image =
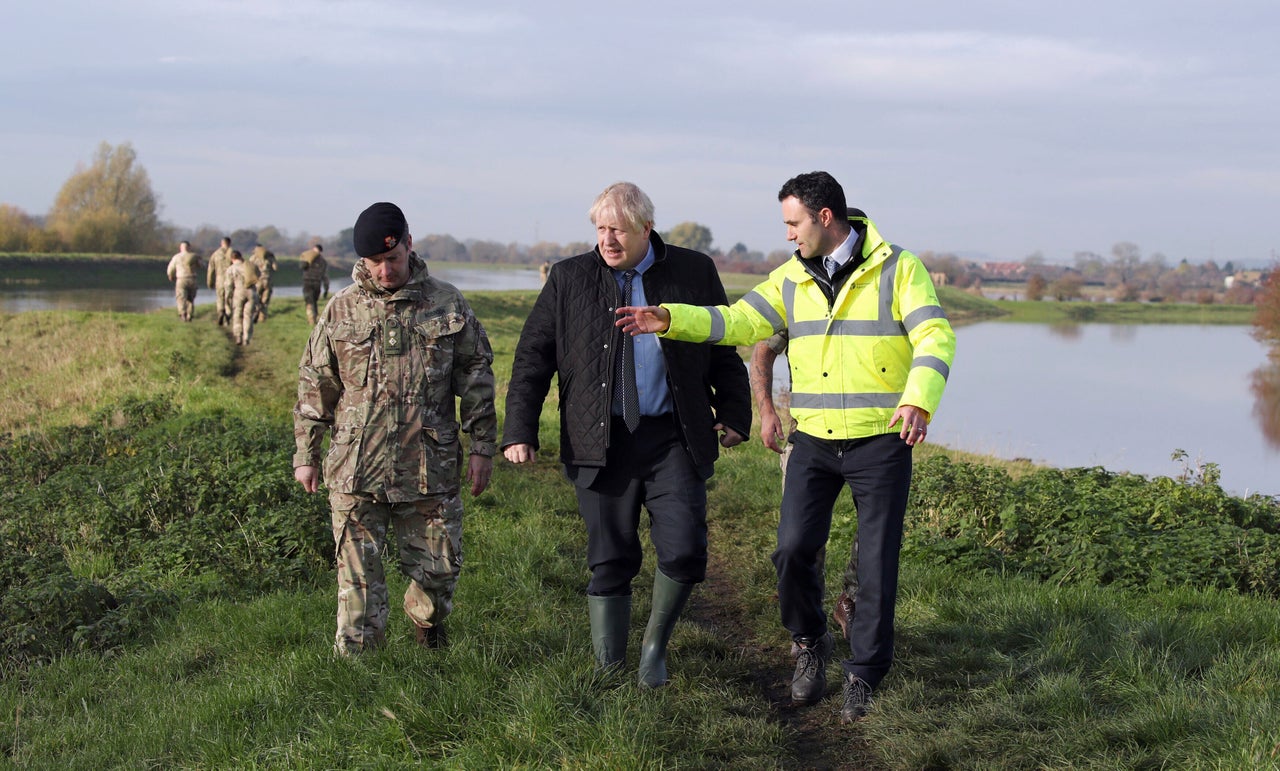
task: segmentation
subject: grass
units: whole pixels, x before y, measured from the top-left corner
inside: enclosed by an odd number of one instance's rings
[[[465,564],[450,625],[452,647],[433,653],[416,648],[404,616],[393,609],[386,648],[352,660],[332,658],[334,595],[330,577],[293,590],[242,598],[186,599],[145,637],[104,655],[70,654],[0,680],[0,761],[16,768],[786,768],[801,767],[1029,769],[1050,768],[1275,768],[1280,758],[1280,610],[1270,601],[1222,592],[1139,591],[1045,584],[1012,577],[975,576],[946,565],[904,564],[898,615],[897,664],[877,694],[873,715],[851,728],[836,724],[836,700],[793,711],[777,698],[790,672],[786,635],[778,623],[771,562],[779,494],[776,457],[756,442],[726,451],[710,484],[711,577],[697,590],[671,644],[672,686],[652,693],[636,688],[634,668],[648,603],[653,553],[636,585],[629,670],[606,677],[593,672],[585,607],[585,539],[573,494],[555,462],[556,410],[549,405],[542,418],[544,449],[531,469],[498,462],[490,490],[466,501]],[[256,332],[253,346],[238,350],[203,313],[184,326],[167,310],[141,316],[59,313],[0,316],[4,430],[45,428],[79,420],[128,394],[164,395],[192,414],[222,410],[261,417],[288,433],[298,357],[308,329],[299,300],[286,299]],[[471,298],[493,341],[501,392],[532,292],[473,294]],[[836,593],[854,516],[847,495],[839,502],[827,570],[829,595]],[[99,370],[103,376],[88,387],[72,383]],[[393,598],[405,588],[399,576],[392,578]]]

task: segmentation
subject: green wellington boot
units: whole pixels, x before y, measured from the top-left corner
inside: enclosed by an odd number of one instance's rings
[[[652,598],[652,610],[643,639],[639,671],[639,682],[641,686],[653,688],[664,686],[668,680],[666,661],[667,646],[674,627],[695,584],[682,584],[671,579],[656,570]]]
[[[588,596],[590,625],[594,652],[598,668],[621,667],[625,662],[631,612],[631,596]]]

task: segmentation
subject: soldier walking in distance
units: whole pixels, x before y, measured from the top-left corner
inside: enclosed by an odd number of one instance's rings
[[[197,292],[197,276],[203,265],[199,255],[191,250],[189,241],[181,241],[179,247],[179,252],[173,255],[167,267],[167,278],[175,284],[175,298],[180,320],[188,322],[192,320],[194,303]]]
[[[207,276],[207,286],[215,292],[217,317],[216,322],[220,327],[230,321],[230,308],[232,288],[226,277],[231,265],[231,242],[229,237],[223,237],[219,248],[210,255]]]
[[[465,477],[474,496],[488,487],[497,438],[492,351],[485,331],[459,290],[428,275],[426,263],[412,251],[412,238],[400,207],[383,201],[367,208],[356,220],[353,236],[358,260],[352,274],[353,284],[336,294],[321,313],[300,360],[298,398],[294,411],[296,453],[293,458],[295,477],[308,493],[320,489],[322,439],[332,433],[323,476],[329,495],[337,556],[338,602],[335,652],[347,656],[382,644],[390,610],[382,555],[389,527],[395,528],[400,570],[409,580],[403,603],[419,644],[434,649],[446,645],[443,622],[452,610],[455,584],[462,568],[462,431],[471,435]]]
[[[323,296],[327,297],[329,293],[329,281],[327,273],[327,263],[323,255],[323,245],[316,244],[299,256],[299,261],[302,272],[302,292],[309,324],[315,325],[318,315],[318,302],[323,291]]]
[[[277,269],[277,261],[275,255],[262,244],[257,244],[251,255],[249,262],[253,263],[258,269],[259,277],[257,288],[258,292],[258,309],[257,320],[262,322],[266,319],[269,305],[273,292],[274,281],[273,276]]]
[[[240,252],[234,249],[231,254],[232,265],[228,272],[230,281],[233,287],[231,310],[232,333],[237,345],[249,345],[252,337],[258,303],[257,287],[259,280],[258,267],[251,262],[244,261]]]

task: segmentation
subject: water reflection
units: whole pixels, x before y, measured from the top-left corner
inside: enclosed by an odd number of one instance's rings
[[[1051,334],[1063,340],[1074,341],[1081,339],[1082,335],[1081,325],[1073,322],[1055,322],[1048,325],[1048,329]]]
[[[1267,365],[1254,371],[1251,377],[1251,389],[1254,395],[1253,415],[1258,418],[1263,433],[1272,448],[1280,448],[1280,362],[1273,357]]]

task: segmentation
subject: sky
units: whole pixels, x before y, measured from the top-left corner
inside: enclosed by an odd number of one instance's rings
[[[1278,256],[1280,206],[1280,4],[1270,0],[1162,0],[821,2],[649,0],[643,3],[390,0],[12,0],[0,12],[0,200],[36,216],[47,213],[64,181],[105,142],[131,143],[162,204],[161,219],[183,228],[275,226],[291,234],[336,235],[369,203],[389,199],[404,208],[413,233],[520,243],[594,241],[587,211],[596,194],[615,180],[634,181],[653,198],[659,231],[688,220],[709,226],[717,249],[788,250],[776,191],[794,174],[821,169],[832,173],[886,239],[914,251],[951,252],[983,260],[1071,262],[1078,251],[1110,256],[1116,242],[1135,243],[1144,257],[1268,265]]]

